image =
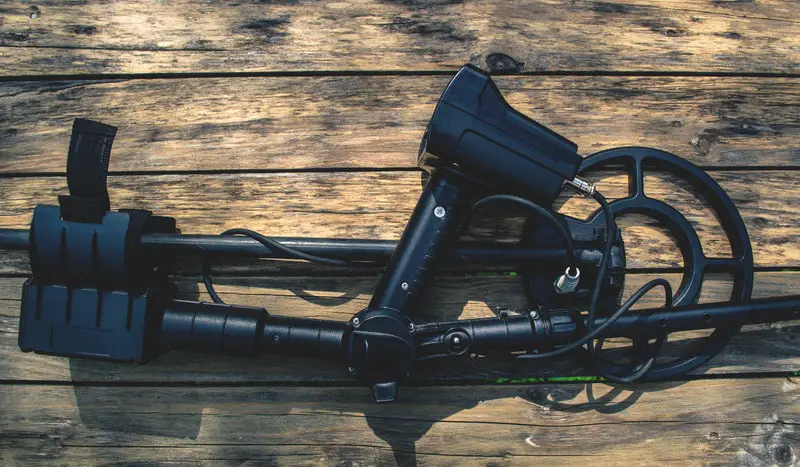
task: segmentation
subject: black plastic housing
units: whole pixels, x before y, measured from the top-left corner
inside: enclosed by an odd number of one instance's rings
[[[74,287],[94,287],[104,289],[128,289],[135,278],[131,277],[131,259],[128,253],[127,234],[131,221],[129,214],[114,212],[106,212],[99,223],[74,222],[63,220],[58,206],[37,205],[35,209],[31,225],[30,257],[33,274],[38,283],[62,284]]]
[[[509,106],[488,74],[469,64],[460,69],[441,96],[422,141],[418,164],[427,171],[442,167],[450,167],[474,179],[495,192],[517,192],[548,207],[554,202],[565,180],[573,179],[582,160],[576,144],[520,113]]]
[[[159,349],[154,341],[160,324],[156,318],[164,306],[164,299],[153,291],[138,293],[123,291],[103,291],[93,288],[74,288],[57,284],[45,285],[29,280],[24,284],[20,319],[19,342],[20,350],[69,357],[79,357],[121,362],[143,362],[157,355]]]

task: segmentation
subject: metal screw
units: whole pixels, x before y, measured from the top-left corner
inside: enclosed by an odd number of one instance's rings
[[[434,215],[438,218],[442,218],[444,217],[446,213],[446,209],[444,207],[440,206],[436,206],[434,210]]]
[[[357,318],[353,318],[352,323],[354,327],[358,327],[360,325],[360,321],[359,318],[355,317]]]
[[[273,340],[276,342],[280,340],[278,339],[280,339],[278,334],[276,334],[273,336]]]
[[[539,319],[539,315],[538,311],[534,310],[532,311],[531,311],[529,315],[531,319],[535,319],[533,320]]]
[[[455,345],[459,345],[461,341],[461,339],[457,336],[455,336],[454,338],[453,336],[452,343]]]
[[[355,374],[356,372],[355,368],[353,367],[348,367],[348,370],[350,374]]]
[[[415,326],[414,323],[409,323],[408,328],[410,330],[414,330]]]
[[[402,284],[401,282],[401,289],[405,291],[407,291],[409,288],[409,284],[407,282],[403,282]]]

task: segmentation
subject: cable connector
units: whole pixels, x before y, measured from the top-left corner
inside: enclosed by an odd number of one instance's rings
[[[596,190],[596,186],[588,181],[576,175],[572,180],[564,180],[564,186],[571,189],[577,193],[585,197],[589,197],[593,196]]]
[[[576,266],[574,275],[570,275],[570,267],[567,267],[564,274],[560,275],[554,282],[554,287],[557,293],[562,294],[568,294],[574,292],[578,285],[580,277],[580,271]]]

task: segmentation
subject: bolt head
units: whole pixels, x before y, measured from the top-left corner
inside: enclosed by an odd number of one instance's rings
[[[538,311],[534,310],[532,311],[531,311],[529,315],[531,319],[539,319],[539,315]]]
[[[444,207],[440,206],[436,206],[434,210],[434,215],[438,218],[442,218],[444,217],[446,213],[446,209]]]
[[[360,324],[360,319],[358,318],[353,318],[352,323],[355,327],[358,327]]]
[[[458,336],[457,336],[452,339],[453,344],[458,345],[460,344],[461,340]]]
[[[407,291],[409,288],[409,284],[407,282],[403,282],[402,284],[401,282],[401,289],[405,291]]]
[[[414,323],[409,323],[408,327],[410,331],[411,330],[414,330],[415,326]]]

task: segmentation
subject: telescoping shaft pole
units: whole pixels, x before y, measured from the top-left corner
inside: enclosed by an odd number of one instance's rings
[[[339,359],[345,358],[345,351],[351,337],[347,324],[342,322],[271,315],[261,308],[257,308],[176,300],[166,305],[159,331],[162,351],[183,348],[254,356],[266,353],[281,353]],[[549,313],[533,313],[502,318],[489,318],[420,324],[413,332],[417,359],[460,355],[467,352],[502,351],[540,351],[565,345],[575,340],[586,327],[585,317],[570,311],[556,311]],[[659,308],[640,310],[611,324],[599,334],[603,337],[629,337],[635,335],[657,335],[667,332],[782,321],[800,319],[800,295],[752,300],[736,303],[713,303],[668,309]],[[597,318],[596,329],[605,323],[606,318]]]
[[[414,333],[418,359],[487,351],[546,351],[570,344],[581,337],[587,328],[586,317],[572,311],[563,310],[550,312],[535,312],[507,317],[419,324]],[[666,333],[690,330],[737,326],[800,319],[800,295],[751,300],[735,303],[712,303],[667,309],[661,308],[638,310],[633,314],[624,316],[603,328],[598,336],[607,338],[616,337],[649,336],[657,337]],[[605,325],[607,318],[596,318],[594,330]]]

